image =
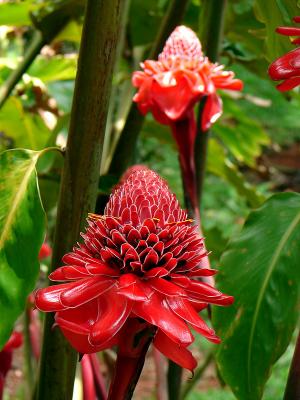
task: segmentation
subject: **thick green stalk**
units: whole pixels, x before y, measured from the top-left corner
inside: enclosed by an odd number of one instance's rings
[[[199,32],[200,38],[205,55],[209,58],[210,61],[214,62],[218,61],[223,32],[224,19],[227,0],[203,0],[201,10]],[[209,135],[209,132],[201,132],[201,117],[205,100],[204,98],[199,106],[198,123],[198,131],[196,139],[195,152],[195,160],[197,175],[197,188],[199,200],[201,204],[201,200],[206,166],[207,151]]]
[[[118,41],[120,21],[122,10],[123,0],[99,1],[88,0],[87,3],[78,63],[78,67],[71,115],[71,119],[61,184],[53,251],[52,270],[60,266],[62,256],[71,250],[73,245],[79,238],[79,233],[84,225],[88,212],[94,211],[96,200],[101,157],[112,77],[112,73],[115,60],[116,46]],[[46,314],[43,348],[40,370],[40,377],[37,398],[41,400],[68,400],[72,398],[73,385],[76,365],[77,354],[66,341],[58,328],[52,329],[54,320],[52,314]]]
[[[141,115],[138,110],[135,103],[132,103],[126,121],[115,150],[109,169],[109,173],[120,177],[127,168],[134,163],[137,139],[144,121],[144,116]],[[150,51],[148,58],[151,59],[156,59],[158,55],[161,51],[167,38],[171,34],[174,29],[182,20],[189,0],[171,0],[168,8],[155,41]]]
[[[170,360],[169,361],[168,370],[167,374],[168,388],[168,399],[171,400],[179,400],[180,396],[181,387],[182,375],[182,368],[177,364]]]
[[[284,395],[284,400],[299,400],[300,398],[300,331],[299,333],[295,349],[290,369],[287,383]]]

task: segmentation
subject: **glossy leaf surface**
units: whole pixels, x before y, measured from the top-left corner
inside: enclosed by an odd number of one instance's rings
[[[223,378],[240,400],[256,400],[261,399],[264,387],[273,365],[286,349],[299,316],[300,288],[299,276],[300,272],[299,260],[300,256],[300,195],[293,193],[284,193],[275,195],[265,202],[262,207],[255,211],[251,212],[241,232],[229,245],[221,260],[221,267],[217,279],[217,287],[234,295],[235,301],[233,306],[222,310],[214,309],[213,324],[222,340],[221,344],[217,353],[217,361]]]
[[[0,157],[0,316],[0,348],[4,345],[10,334],[16,320],[24,309],[27,296],[34,288],[39,269],[38,254],[44,238],[45,222],[44,212],[41,204],[35,169],[39,153],[22,149],[3,152]]]

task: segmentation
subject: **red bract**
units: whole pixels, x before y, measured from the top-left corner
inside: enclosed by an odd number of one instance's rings
[[[44,242],[41,247],[41,248],[39,252],[38,258],[40,261],[46,258],[51,256],[52,252],[52,250],[50,246],[45,242]]]
[[[185,186],[189,194],[194,210],[198,205],[196,191],[195,176],[194,147],[197,130],[194,109],[195,104],[205,97],[206,99],[201,122],[203,132],[207,131],[210,127],[222,114],[222,100],[217,94],[217,89],[241,90],[243,85],[241,81],[234,78],[234,73],[230,71],[224,71],[223,66],[218,64],[212,63],[202,53],[200,41],[192,30],[184,26],[178,26],[167,40],[164,48],[157,61],[147,60],[141,64],[143,71],[134,72],[132,81],[134,86],[139,89],[133,99],[137,104],[141,113],[145,114],[150,111],[158,122],[170,126],[178,147]]]
[[[209,304],[227,305],[232,303],[233,298],[198,280],[201,277],[214,274],[214,270],[199,267],[199,263],[206,253],[203,249],[203,240],[176,200],[175,195],[171,194],[166,183],[155,173],[146,168],[140,167],[132,172],[123,183],[116,187],[107,205],[103,216],[91,215],[88,219],[89,226],[82,236],[85,242],[74,248],[72,252],[63,257],[64,266],[51,273],[49,277],[52,281],[65,281],[65,283],[38,290],[36,294],[36,307],[45,312],[56,312],[55,319],[64,334],[73,346],[81,353],[91,353],[117,345],[122,352],[133,356],[136,350],[135,337],[139,331],[140,343],[150,338],[141,339],[141,333],[150,331],[154,336],[154,345],[168,357],[185,368],[193,370],[197,363],[187,348],[194,340],[188,325],[214,343],[220,340],[197,313]]]
[[[281,91],[287,91],[292,89],[300,85],[300,48],[296,48],[275,60],[270,66],[268,72],[271,78],[276,81],[282,80],[283,82],[277,85],[277,89]],[[277,33],[288,36],[299,36],[299,37],[292,40],[293,44],[300,45],[300,28],[294,27],[278,27],[276,30]],[[293,17],[294,22],[299,23],[300,21],[300,17]]]
[[[22,345],[22,334],[18,332],[13,332],[10,337],[9,339],[3,348],[0,352],[0,400],[2,399],[3,392],[4,386],[5,378],[9,370],[11,369],[13,353],[14,350]]]

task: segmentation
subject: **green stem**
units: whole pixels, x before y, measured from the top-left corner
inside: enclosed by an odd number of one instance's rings
[[[180,396],[181,385],[182,377],[182,368],[177,364],[170,360],[169,359],[168,371],[167,375],[168,387],[168,396],[169,400],[179,400]]]
[[[299,400],[300,396],[300,331],[299,333],[295,349],[290,369],[287,383],[284,395],[284,400]]]
[[[204,372],[210,364],[214,357],[212,351],[210,351],[207,355],[203,363],[196,371],[192,379],[191,379],[184,385],[180,398],[182,400],[184,400],[200,379],[202,376]]]
[[[62,176],[53,249],[52,270],[60,266],[62,256],[70,251],[84,225],[88,212],[94,210],[96,201],[100,164],[105,128],[115,55],[118,39],[123,0],[99,1],[88,0],[87,3],[80,50],[68,139]],[[40,376],[37,399],[42,400],[58,399],[69,400],[72,396],[77,354],[63,337],[59,329],[52,329],[54,318],[53,314],[47,314],[45,320],[43,348],[40,370]]]
[[[205,55],[213,62],[218,62],[221,44],[223,32],[224,19],[227,0],[203,0],[201,9],[199,33],[200,38]],[[196,139],[195,152],[195,160],[197,175],[197,186],[199,201],[201,205],[201,201],[205,174],[209,132],[201,132],[201,123],[200,123],[205,100],[204,98],[200,105],[198,117],[198,131]]]
[[[103,153],[100,171],[101,175],[105,174],[105,167],[107,164],[107,160],[112,143],[113,119],[115,115],[116,107],[116,98],[120,96],[118,85],[113,85],[110,100],[106,127],[105,136],[103,147]],[[117,48],[115,65],[114,70],[117,72],[124,46],[126,30],[127,26],[128,16],[130,5],[131,0],[123,0],[125,1],[121,23],[120,34],[120,39]],[[119,97],[118,100],[120,101]]]
[[[37,30],[35,31],[31,42],[26,52],[22,61],[15,70],[13,70],[6,81],[2,85],[0,88],[0,110],[3,105],[18,82],[40,52],[41,48],[45,45],[45,41],[41,32]]]
[[[139,112],[136,106],[136,104],[132,103],[123,129],[116,147],[109,169],[109,173],[120,177],[127,168],[134,163],[137,139],[145,118]],[[167,38],[181,21],[184,15],[189,0],[172,0],[170,2],[156,39],[149,53],[149,59],[156,59],[158,55],[161,51]]]

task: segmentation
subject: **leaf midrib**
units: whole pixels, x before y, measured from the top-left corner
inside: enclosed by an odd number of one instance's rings
[[[247,358],[247,365],[248,387],[248,392],[250,389],[250,378],[251,372],[250,374],[251,369],[250,367],[252,351],[251,352],[253,342],[254,334],[256,327],[259,312],[263,298],[265,292],[273,271],[275,267],[280,256],[281,252],[289,238],[300,221],[300,210],[299,212],[292,221],[288,228],[282,237],[274,254],[272,258],[266,275],[262,286],[258,296],[254,314],[253,319],[253,323],[250,331],[248,351]]]
[[[18,206],[22,200],[24,196],[25,192],[25,188],[26,188],[31,175],[34,170],[38,156],[39,155],[36,155],[32,157],[30,165],[24,176],[15,196],[13,200],[12,205],[6,219],[0,238],[0,250],[2,249],[8,235],[10,227],[12,224],[15,216],[18,209]]]

